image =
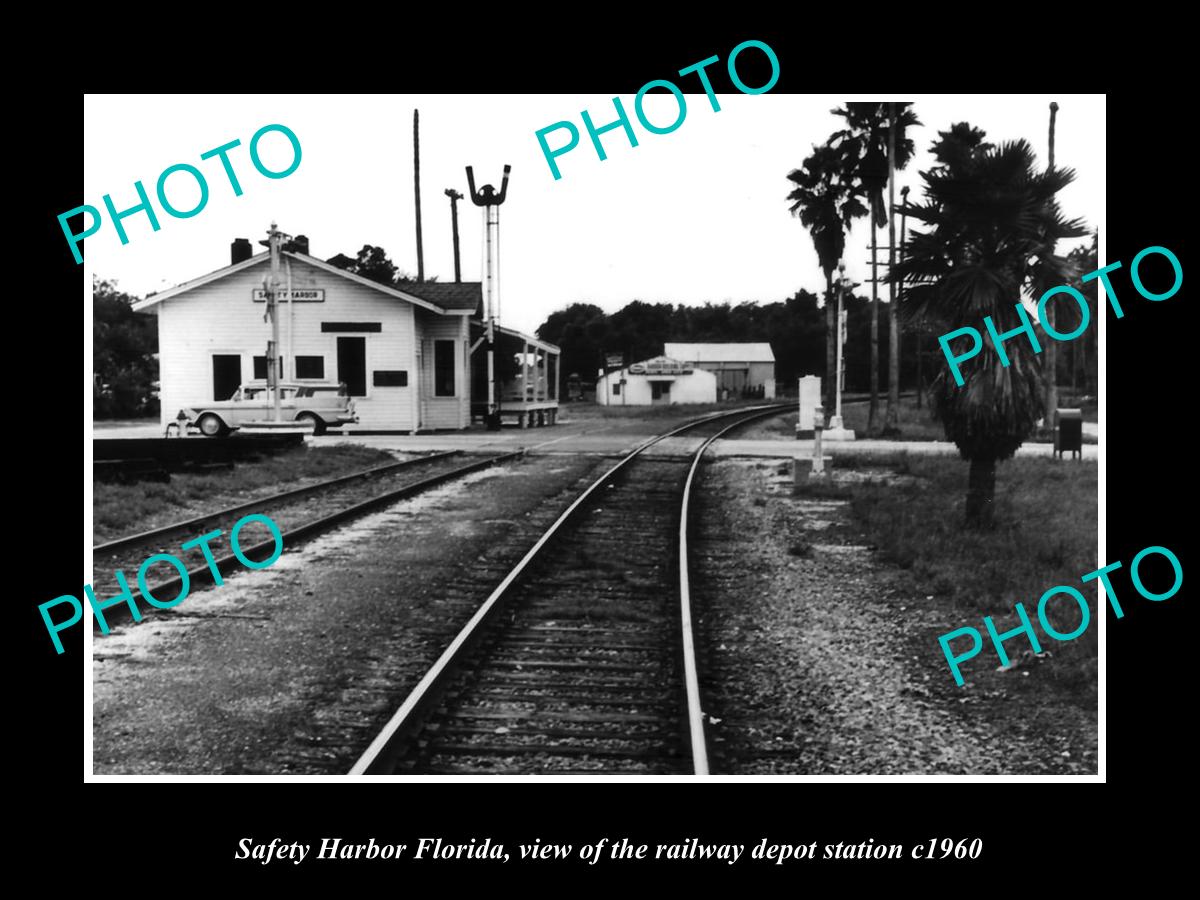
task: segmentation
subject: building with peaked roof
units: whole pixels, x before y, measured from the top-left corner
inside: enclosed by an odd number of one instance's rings
[[[717,376],[718,393],[721,399],[745,396],[757,396],[772,400],[775,396],[775,358],[769,343],[671,343],[664,344],[664,355],[712,373]]]
[[[717,377],[712,373],[664,356],[659,356],[618,370],[598,373],[595,397],[597,404],[614,406],[629,405],[659,405],[701,403],[713,403],[717,401]]]
[[[281,379],[287,381],[344,382],[353,398],[361,422],[344,430],[418,430],[467,428],[471,421],[471,319],[482,305],[479,282],[379,284],[308,255],[306,242],[282,252],[281,276],[288,287],[280,296]],[[172,421],[179,409],[200,401],[229,398],[242,382],[267,377],[267,347],[272,328],[266,320],[264,281],[270,270],[269,252],[255,254],[247,240],[233,242],[230,265],[136,302],[134,310],[158,316],[162,422]]]

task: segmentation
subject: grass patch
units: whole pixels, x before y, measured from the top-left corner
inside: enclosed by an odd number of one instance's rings
[[[868,435],[869,402],[843,403],[843,418],[845,427],[856,432],[856,436],[864,438],[869,436],[884,437],[894,440],[929,441],[947,441],[942,424],[934,420],[927,399],[918,410],[915,397],[901,397],[898,410],[898,433],[886,435],[882,434],[887,405],[886,396],[882,396],[878,404],[877,435]]]
[[[213,473],[173,474],[169,483],[145,482],[130,484],[93,482],[94,541],[98,543],[291,488],[395,461],[395,457],[387,452],[352,444],[336,444],[331,446],[298,448],[253,462],[239,462],[231,469]]]
[[[916,406],[915,397],[901,397],[899,411],[899,433],[885,436],[881,434],[875,436],[904,441],[947,441],[941,423],[933,421],[927,401],[920,410]],[[795,437],[796,414],[767,420],[753,427],[753,435],[748,428],[743,436],[767,439]],[[859,439],[868,438],[867,426],[869,403],[864,400],[843,400],[843,421],[846,428],[854,431]],[[886,395],[879,402],[879,429],[881,433],[886,407]],[[832,415],[832,410],[826,410],[827,422]],[[841,445],[834,445],[839,450]]]
[[[1034,457],[1013,459],[998,465],[994,531],[978,532],[964,528],[964,506],[969,464],[957,458],[898,454],[886,456],[838,456],[837,468],[852,468],[859,462],[914,476],[912,481],[888,485],[877,483],[823,484],[803,487],[801,495],[846,497],[869,539],[890,561],[910,572],[920,590],[951,610],[962,625],[982,629],[981,616],[992,615],[1001,632],[1020,624],[1013,612],[1015,602],[1022,602],[1032,619],[1042,593],[1056,585],[1073,585],[1089,598],[1093,623],[1080,638],[1063,644],[1046,637],[1042,644],[1057,657],[1056,676],[1095,681],[1097,649],[1097,593],[1094,585],[1081,585],[1081,576],[1097,568],[1098,472],[1095,461],[1073,462]],[[1071,602],[1051,603],[1048,617],[1057,630],[1068,634],[1078,626],[1079,612]],[[1007,646],[1025,646],[1014,640]]]

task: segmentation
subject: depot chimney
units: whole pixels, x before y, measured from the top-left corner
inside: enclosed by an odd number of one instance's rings
[[[237,264],[249,259],[253,256],[253,249],[249,239],[243,238],[237,238],[231,244],[231,264]]]

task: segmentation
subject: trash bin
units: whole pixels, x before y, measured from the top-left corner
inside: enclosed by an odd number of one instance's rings
[[[1072,458],[1082,458],[1082,409],[1061,408],[1056,410],[1056,420],[1054,452],[1060,459],[1065,451],[1072,451]]]

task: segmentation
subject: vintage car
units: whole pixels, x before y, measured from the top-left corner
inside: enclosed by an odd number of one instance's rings
[[[244,384],[227,400],[207,402],[186,407],[180,411],[177,417],[207,436],[219,436],[253,422],[270,421],[273,416],[273,403],[266,382],[261,380]],[[358,421],[353,401],[343,385],[327,383],[303,383],[281,382],[279,386],[281,397],[281,420],[310,423],[314,434],[322,434],[328,428]]]

